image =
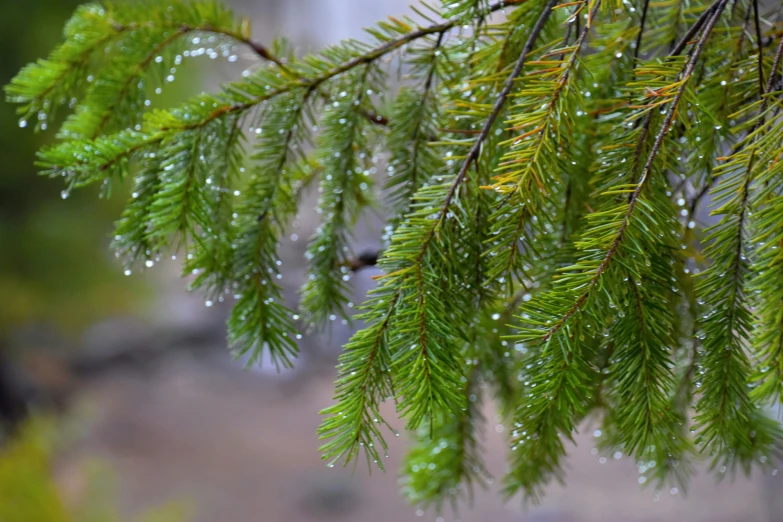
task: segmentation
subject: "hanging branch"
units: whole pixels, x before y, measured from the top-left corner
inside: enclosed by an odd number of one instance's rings
[[[682,73],[682,78],[678,83],[677,88],[668,109],[660,130],[656,137],[635,189],[630,193],[628,206],[619,228],[604,257],[589,283],[588,288],[545,335],[542,339],[545,342],[566,324],[571,317],[580,310],[589,297],[590,293],[598,282],[617,252],[643,189],[652,171],[654,161],[660,149],[666,134],[673,120],[680,101],[685,91],[685,85],[692,74],[708,38],[728,0],[719,0],[716,4],[715,13],[709,19],[695,48]],[[679,49],[678,45],[675,50]]]
[[[65,27],[63,43],[46,58],[23,69],[5,89],[9,100],[19,104],[20,126],[48,130],[61,110],[67,114],[54,143],[38,153],[41,172],[64,182],[63,199],[78,187],[99,184],[105,196],[126,184],[131,193],[115,228],[113,246],[127,274],[154,268],[162,257],[177,256],[192,288],[204,294],[205,304],[230,303],[228,343],[250,365],[270,361],[281,369],[291,367],[298,352],[299,326],[320,327],[333,321],[364,321],[339,358],[335,396],[318,431],[329,466],[365,459],[369,468],[385,467],[388,400],[417,439],[400,478],[409,501],[437,510],[467,500],[486,480],[479,439],[483,395],[498,401],[511,444],[503,491],[537,501],[552,480],[563,480],[567,443],[588,415],[600,417],[599,451],[626,454],[639,464],[639,483],[685,487],[697,453],[707,454],[718,475],[772,464],[783,454],[781,424],[763,415],[770,405],[783,400],[783,228],[783,178],[780,16],[762,2],[621,2],[537,0],[454,0],[414,8],[412,17],[390,18],[368,30],[368,41],[351,40],[299,57],[282,40],[268,47],[255,40],[247,20],[236,17],[217,0],[141,0],[94,3],[78,9]],[[152,109],[148,93],[162,88],[203,37],[224,56],[243,45],[266,63],[231,83],[166,109]],[[317,180],[319,225],[306,247],[307,270],[298,308],[286,302],[282,249],[300,236],[287,226],[302,220],[300,196]],[[381,248],[353,253],[353,236],[368,210],[385,222]],[[378,285],[355,307],[351,278],[369,266]],[[698,204],[711,189],[714,228],[691,220]],[[387,81],[391,61],[404,71],[399,90]],[[700,190],[689,202],[684,191],[693,184]],[[687,421],[690,410],[696,413],[693,434]]]
[[[461,402],[449,387],[437,393],[436,383],[444,379],[458,387],[459,373],[448,375],[446,367],[456,365],[454,349],[449,343],[448,325],[440,323],[438,313],[430,310],[438,304],[427,297],[432,283],[425,279],[422,264],[469,169],[480,153],[481,145],[487,137],[522,69],[526,58],[552,12],[556,0],[549,0],[533,28],[526,45],[475,141],[452,182],[446,186],[420,190],[416,198],[423,202],[425,196],[440,203],[434,219],[427,219],[421,211],[411,214],[393,237],[390,248],[385,251],[381,266],[393,264],[366,308],[370,309],[361,318],[374,320],[370,327],[357,333],[347,346],[340,365],[341,375],[338,387],[337,404],[324,412],[330,415],[320,428],[321,437],[329,440],[322,448],[325,457],[333,461],[344,456],[348,462],[358,453],[360,446],[364,446],[369,460],[378,461],[377,451],[370,444],[373,438],[385,445],[373,419],[377,418],[379,391],[390,387],[382,377],[375,385],[372,377],[386,374],[384,368],[398,366],[392,373],[399,376],[395,385],[396,393],[400,398],[399,407],[409,418],[409,426],[416,427],[425,419],[429,419],[431,427],[439,412],[458,412]],[[398,324],[406,325],[411,334],[393,339],[388,338],[388,331]],[[395,363],[395,354],[406,357],[412,346],[418,355]],[[362,360],[363,379],[354,379],[355,365]],[[404,316],[400,309],[404,303],[411,307]],[[350,410],[354,413],[346,418],[344,412]],[[438,340],[438,336],[446,336],[445,342]],[[438,192],[446,188],[445,196]]]

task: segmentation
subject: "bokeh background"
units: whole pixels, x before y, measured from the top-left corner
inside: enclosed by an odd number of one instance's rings
[[[12,106],[3,102],[0,108],[0,445],[0,522],[168,521],[219,522],[401,522],[436,519],[436,514],[409,506],[399,497],[396,472],[407,441],[392,437],[387,474],[324,466],[317,451],[318,410],[330,403],[336,358],[351,329],[338,323],[329,332],[306,335],[297,369],[280,373],[266,367],[247,371],[226,352],[225,339],[226,304],[207,307],[198,295],[188,294],[175,261],[126,277],[108,248],[110,232],[122,206],[122,197],[103,201],[94,190],[79,190],[63,200],[59,182],[37,176],[33,163],[36,149],[53,137],[20,128]],[[783,520],[783,482],[776,472],[717,483],[702,471],[686,493],[672,488],[657,493],[639,486],[633,461],[596,454],[593,427],[585,424],[569,461],[566,485],[552,485],[542,505],[523,508],[520,498],[502,502],[493,482],[477,493],[473,507],[444,515],[444,520],[560,522],[654,521],[771,522]],[[361,28],[387,16],[407,12],[407,0],[228,0],[238,12],[252,17],[255,38],[266,43],[285,35],[303,52],[350,37],[362,37]],[[48,53],[78,0],[0,0],[0,83],[5,84],[21,66]],[[163,95],[163,104],[215,87],[255,63],[253,56],[240,54],[239,64],[204,61],[191,65]],[[293,304],[304,268],[304,240],[316,225],[315,215],[303,210],[282,251],[287,297]],[[498,478],[504,474],[504,427],[488,404],[484,446],[488,469]],[[369,217],[356,232],[356,250],[377,249],[380,223]],[[372,285],[373,270],[364,270],[353,277],[357,303]]]

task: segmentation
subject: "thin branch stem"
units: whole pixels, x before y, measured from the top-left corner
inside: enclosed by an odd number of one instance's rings
[[[760,25],[758,0],[753,0],[753,7],[754,21],[757,45],[758,61],[758,71],[759,91],[761,97],[769,90],[765,90],[764,74],[763,67],[763,43]]]
[[[689,30],[682,38],[678,44],[674,47],[670,53],[670,56],[675,56],[681,54],[684,49],[691,41],[704,24],[711,16],[718,4],[718,1],[706,9]]]
[[[641,49],[645,26],[648,10],[650,0],[645,0],[644,2],[638,35],[635,41],[635,46],[634,50],[633,63],[634,71],[635,69],[635,65],[638,59]]]

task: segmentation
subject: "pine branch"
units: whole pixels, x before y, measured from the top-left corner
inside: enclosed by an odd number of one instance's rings
[[[322,123],[323,129],[319,148],[325,152],[321,160],[324,167],[320,189],[321,193],[318,211],[325,218],[310,243],[306,255],[308,262],[308,280],[302,290],[301,308],[307,315],[307,319],[313,326],[324,321],[328,317],[335,318],[334,312],[339,313],[344,319],[348,319],[346,307],[349,302],[347,283],[348,236],[351,227],[370,200],[369,185],[370,179],[361,158],[370,155],[367,150],[359,107],[368,107],[367,92],[378,91],[377,83],[372,80],[372,65],[367,65],[351,77],[346,78],[341,86],[341,102],[335,102],[328,108]]]
[[[758,111],[760,118],[755,124],[751,133],[756,135],[755,142],[749,145],[752,149],[748,154],[758,158],[759,165],[764,165],[764,158],[772,159],[772,163],[759,174],[758,185],[766,187],[757,198],[759,208],[753,232],[753,244],[760,245],[753,271],[756,275],[751,287],[758,293],[758,317],[753,334],[753,345],[764,364],[754,377],[759,388],[753,391],[754,396],[766,399],[783,400],[783,367],[781,363],[783,351],[783,339],[780,334],[782,291],[779,276],[782,264],[778,250],[781,240],[777,223],[781,210],[780,196],[768,190],[780,177],[782,170],[776,155],[781,133],[780,124],[774,124],[774,118],[767,124],[763,115],[768,113],[769,104],[780,106],[781,100],[772,98],[774,81],[783,60],[783,39],[780,40],[765,88],[765,94]],[[755,134],[765,130],[765,134]]]
[[[571,76],[590,28],[589,23],[580,33],[574,45],[559,49],[561,56],[556,60],[538,59],[535,64],[535,69],[528,74],[529,79],[517,95],[520,99],[508,121],[511,131],[521,131],[519,135],[500,145],[510,146],[510,151],[506,153],[500,164],[492,188],[505,196],[490,220],[493,224],[492,234],[505,239],[494,244],[490,250],[489,278],[503,277],[508,283],[526,277],[523,266],[526,260],[520,251],[519,242],[530,246],[535,227],[544,227],[545,221],[538,216],[544,216],[550,200],[556,199],[544,189],[558,183],[552,174],[558,170],[558,162],[568,162],[567,158],[555,159],[551,153],[574,124],[570,115],[577,112],[576,108],[561,102],[561,95],[567,93]],[[529,53],[532,49],[530,44],[522,53]],[[534,215],[538,221],[531,224],[530,219]]]
[[[345,361],[355,361],[361,356],[371,361],[382,360],[374,355],[380,349],[386,349],[390,355],[399,410],[408,420],[408,428],[418,427],[427,418],[431,424],[441,415],[459,414],[460,402],[458,393],[460,372],[457,358],[459,341],[453,325],[448,324],[442,303],[435,296],[440,293],[440,281],[431,277],[434,262],[444,259],[431,249],[431,245],[437,249],[437,234],[446,232],[442,229],[450,206],[479,152],[514,85],[514,81],[521,72],[527,53],[523,53],[508,78],[483,127],[453,180],[447,184],[422,187],[413,198],[416,211],[408,215],[392,237],[390,248],[386,250],[380,264],[386,273],[377,292],[380,297],[372,300],[366,317],[375,321],[369,328],[356,334],[356,344],[350,343],[344,355]],[[344,454],[349,459],[357,453],[356,441],[378,435],[374,425],[363,420],[365,411],[377,408],[377,397],[371,396],[368,402],[365,393],[366,385],[352,387],[344,394],[338,394],[338,404],[325,411],[332,416],[324,421],[321,429],[322,437],[332,439],[322,448],[328,458],[338,458]],[[550,0],[532,31],[527,48],[529,52],[551,12],[555,0]],[[402,328],[405,334],[388,340],[388,346],[379,341],[389,328]],[[350,405],[357,408],[348,422],[342,421],[340,415]],[[368,459],[378,460],[373,450],[368,450]],[[351,368],[343,361],[340,369],[345,368]],[[433,220],[430,215],[437,209]]]
[[[425,426],[420,429],[416,440],[406,456],[401,480],[403,493],[411,504],[425,508],[434,507],[439,513],[446,502],[450,503],[453,511],[457,511],[457,504],[460,498],[472,503],[474,484],[484,485],[488,476],[478,455],[479,447],[476,431],[483,419],[479,408],[481,403],[481,393],[478,377],[480,373],[479,368],[473,367],[463,387],[463,411],[453,417],[437,422],[435,427]]]
[[[542,339],[545,342],[562,328],[574,314],[578,312],[590,296],[590,293],[597,283],[618,250],[645,183],[649,179],[656,156],[659,152],[667,131],[672,123],[676,110],[684,92],[684,87],[694,70],[708,37],[715,25],[728,0],[718,0],[716,9],[717,17],[714,13],[708,21],[701,37],[682,72],[682,79],[674,86],[675,91],[663,122],[642,171],[639,179],[629,198],[629,202],[623,218],[614,238],[589,283],[588,290],[583,293],[558,321],[546,334]]]
[[[553,290],[542,294],[522,308],[524,322],[531,326],[520,327],[517,339],[539,346],[541,362],[530,370],[529,379],[538,389],[538,397],[518,410],[516,421],[524,436],[511,441],[516,449],[512,468],[506,480],[508,493],[523,489],[527,497],[535,498],[541,493],[540,486],[551,478],[561,478],[560,459],[566,450],[560,436],[569,437],[586,409],[582,392],[587,386],[589,368],[585,359],[590,356],[592,338],[603,323],[606,309],[617,306],[607,288],[612,277],[617,277],[617,263],[611,263],[619,254],[620,265],[640,269],[623,261],[625,256],[648,252],[658,244],[657,238],[650,238],[643,220],[660,221],[651,217],[658,212],[643,195],[642,190],[648,187],[657,158],[680,101],[710,33],[727,2],[720,0],[716,13],[707,22],[701,38],[680,71],[681,79],[672,84],[665,84],[654,92],[665,99],[645,107],[635,117],[651,118],[653,108],[670,103],[638,178],[632,165],[626,183],[608,187],[602,194],[608,199],[607,207],[588,216],[588,227],[576,245],[585,255],[576,264],[562,271]],[[654,404],[657,409],[663,405],[662,396],[637,395],[624,416],[634,425],[632,431],[627,424],[624,433],[632,449],[644,443],[659,429],[649,414],[646,427],[637,412],[643,413]],[[630,134],[630,147],[612,145],[611,149],[623,154],[627,151],[642,152],[650,122]],[[654,73],[666,77],[675,69],[671,66],[636,71],[638,76]],[[665,394],[670,383],[660,383],[660,373],[641,373],[642,379],[656,380],[660,386],[657,392]],[[665,343],[663,351],[658,351],[658,368],[666,374]],[[635,311],[636,321],[642,321],[647,313],[637,305],[624,313]],[[626,344],[637,325],[627,327]],[[663,318],[661,330],[666,331],[667,320]],[[629,349],[629,353],[641,353],[637,347]],[[638,207],[642,217],[633,216]],[[594,291],[603,287],[601,294]]]
[[[744,147],[716,169],[715,175],[727,175],[726,179],[713,192],[717,209],[713,212],[723,216],[720,222],[711,229],[707,239],[711,244],[704,253],[713,258],[713,265],[706,272],[697,289],[701,296],[710,295],[715,307],[705,320],[703,326],[705,333],[703,367],[706,372],[703,382],[702,396],[697,403],[695,420],[700,431],[697,440],[713,458],[714,465],[749,465],[744,459],[752,459],[757,450],[766,451],[750,433],[749,424],[754,421],[756,405],[752,403],[748,386],[750,367],[744,348],[750,337],[751,321],[750,303],[746,293],[750,274],[750,264],[748,257],[752,255],[746,244],[748,232],[748,214],[751,210],[751,185],[760,174],[758,148],[778,134],[773,130],[770,137],[764,135],[768,97],[757,104],[760,110],[752,121],[753,127],[746,138]],[[737,454],[736,460],[725,457],[729,451]],[[765,434],[758,433],[760,440]]]
[[[756,0],[637,1],[455,0],[414,7],[414,17],[390,18],[369,29],[366,41],[350,40],[301,57],[280,39],[268,48],[254,39],[246,19],[237,18],[217,0],[107,1],[78,9],[66,26],[64,41],[47,58],[22,70],[6,89],[8,99],[20,104],[20,125],[44,130],[66,111],[58,142],[38,153],[42,173],[64,181],[63,199],[74,189],[97,183],[106,197],[125,184],[132,191],[116,227],[113,245],[128,274],[153,266],[164,256],[182,256],[183,273],[210,304],[229,300],[228,343],[250,365],[266,362],[288,369],[296,356],[300,314],[309,327],[352,319],[351,276],[368,265],[381,272],[357,318],[365,323],[340,355],[334,404],[323,411],[321,453],[330,465],[360,460],[383,470],[390,424],[381,415],[383,401],[393,401],[407,429],[418,433],[403,470],[404,493],[412,503],[438,510],[472,498],[473,487],[488,481],[480,456],[481,391],[489,388],[510,431],[509,464],[503,490],[538,501],[551,479],[563,481],[567,443],[588,415],[600,421],[599,449],[635,458],[643,484],[686,486],[700,452],[708,456],[719,478],[783,457],[781,423],[763,415],[768,405],[783,401],[783,231],[783,136],[779,10]],[[148,93],[169,83],[183,57],[201,53],[207,41],[225,55],[244,45],[264,62],[235,81],[167,109],[152,109]],[[320,224],[307,247],[307,275],[298,311],[288,306],[279,249],[305,189],[318,180]],[[387,218],[379,251],[352,252],[352,236],[368,208]],[[694,213],[709,193],[718,224],[707,228]],[[402,81],[398,91],[386,77],[398,64]]]
[[[292,366],[297,349],[293,321],[295,314],[286,307],[278,280],[282,278],[279,269],[278,244],[288,220],[296,212],[299,192],[307,183],[313,169],[304,160],[301,148],[306,141],[304,130],[307,126],[312,91],[304,89],[291,93],[266,110],[261,122],[264,127],[261,139],[255,147],[256,167],[237,213],[234,229],[234,252],[231,258],[233,281],[229,290],[237,301],[228,320],[229,341],[238,356],[248,354],[248,366],[260,361],[264,349],[268,349],[271,359],[276,366]]]
[[[439,111],[436,92],[440,49],[445,33],[439,33],[434,43],[421,57],[417,57],[413,64],[423,72],[425,79],[420,91],[407,88],[403,88],[398,95],[393,110],[393,122],[388,140],[391,156],[388,169],[390,178],[386,186],[393,191],[390,196],[393,209],[401,216],[411,211],[410,202],[416,191],[443,167],[442,162],[428,143],[436,133]]]

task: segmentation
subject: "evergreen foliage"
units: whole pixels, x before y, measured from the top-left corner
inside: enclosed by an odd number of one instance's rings
[[[312,55],[297,57],[283,41],[269,48],[251,40],[249,26],[214,0],[107,2],[80,7],[65,28],[65,40],[48,58],[24,68],[6,89],[9,100],[20,104],[20,125],[45,130],[60,109],[69,108],[55,144],[39,153],[43,173],[64,178],[66,190],[90,184],[132,183],[132,196],[116,227],[115,248],[128,267],[152,264],[164,254],[185,253],[184,270],[211,301],[232,295],[236,302],[228,324],[230,344],[254,364],[266,353],[277,366],[290,366],[296,354],[296,315],[282,299],[277,246],[306,186],[317,181],[321,222],[306,251],[308,269],[299,307],[308,327],[350,316],[351,231],[368,208],[385,208],[388,222],[376,285],[357,316],[366,325],[343,347],[334,404],[324,410],[322,454],[331,463],[360,459],[382,468],[390,428],[379,407],[390,398],[416,438],[403,470],[403,490],[413,503],[438,507],[471,496],[472,486],[487,481],[480,454],[481,396],[494,396],[510,428],[505,492],[536,501],[552,479],[562,480],[568,443],[590,415],[601,419],[601,450],[631,455],[639,464],[641,483],[685,485],[696,459],[706,456],[719,474],[772,464],[782,450],[780,424],[765,413],[783,400],[783,210],[783,38],[783,11],[754,0],[696,0],[651,3],[647,0],[505,0],[463,0],[415,6],[412,17],[390,19],[368,30],[368,42],[348,41]],[[261,59],[261,66],[215,93],[200,95],[176,108],[150,110],[147,100],[185,56],[199,55],[207,38],[215,55],[245,45]],[[391,60],[405,72],[399,86],[387,78]],[[387,165],[383,176],[376,176],[376,162]]]

